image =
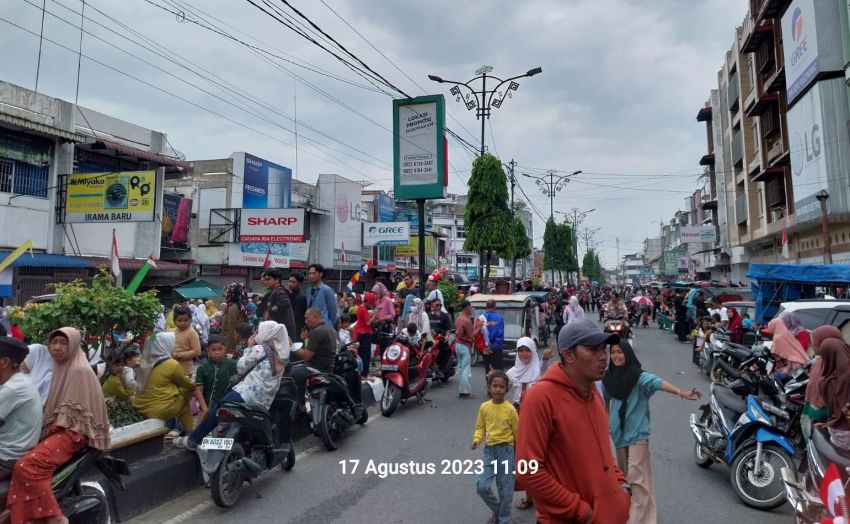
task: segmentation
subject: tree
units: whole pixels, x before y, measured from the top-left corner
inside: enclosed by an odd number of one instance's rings
[[[597,253],[593,249],[589,249],[586,253],[583,259],[582,270],[583,273],[589,280],[594,281],[602,282],[604,275]]]
[[[557,245],[557,226],[553,218],[550,217],[545,226],[543,247],[544,257],[543,267],[544,271],[550,271],[557,269],[558,255],[559,249]],[[554,285],[554,276],[553,279],[552,285]]]
[[[497,252],[498,256],[511,261],[511,269],[510,288],[512,292],[515,288],[516,268],[516,261],[527,257],[531,254],[531,245],[524,225],[520,218],[515,217],[510,226],[507,237],[507,242],[503,249]]]
[[[487,290],[490,267],[490,260],[493,253],[502,252],[506,249],[507,239],[505,232],[510,227],[511,216],[508,201],[507,179],[499,159],[489,154],[483,154],[474,161],[469,183],[468,201],[466,206],[464,219],[466,230],[466,237],[464,243],[464,250],[478,252],[481,259],[481,266],[479,270],[479,281],[483,290]]]
[[[557,224],[556,237],[558,249],[558,259],[556,267],[560,272],[569,272],[578,270],[578,265],[573,254],[572,246],[573,242],[573,235],[571,226],[567,223]]]

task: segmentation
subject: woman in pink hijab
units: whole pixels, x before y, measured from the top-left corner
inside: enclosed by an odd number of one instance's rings
[[[788,376],[808,362],[809,358],[807,353],[795,336],[790,332],[782,318],[775,318],[768,323],[767,332],[773,336],[773,344],[770,352],[776,357],[775,360],[774,374],[780,377],[784,377]]]

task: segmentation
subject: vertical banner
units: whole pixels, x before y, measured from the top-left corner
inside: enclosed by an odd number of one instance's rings
[[[266,209],[287,208],[291,206],[291,196],[292,174],[291,169],[281,166],[246,153],[245,157],[243,181],[243,209]]]
[[[445,198],[446,193],[445,156],[445,101],[443,95],[434,95],[407,99],[393,100],[394,176],[394,194],[396,199],[403,200],[432,199]]]

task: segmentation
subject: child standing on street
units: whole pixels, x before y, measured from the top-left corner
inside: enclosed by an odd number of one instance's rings
[[[230,377],[237,374],[236,362],[225,355],[224,337],[220,335],[209,335],[208,357],[198,369],[195,378],[195,397],[198,403],[201,421],[207,419],[209,407],[219,402],[226,393]]]
[[[518,415],[516,410],[510,402],[506,402],[506,397],[509,387],[509,379],[503,371],[493,370],[488,377],[488,392],[491,398],[480,406],[472,442],[472,449],[476,449],[486,438],[483,460],[483,471],[476,479],[477,492],[493,513],[487,524],[509,524],[511,520],[511,509],[515,480],[513,473]],[[492,493],[492,485],[495,478],[497,494]]]

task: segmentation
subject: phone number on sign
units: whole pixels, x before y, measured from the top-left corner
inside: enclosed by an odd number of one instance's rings
[[[520,460],[515,463],[508,461],[492,461],[486,462],[479,459],[443,459],[439,463],[410,461],[406,462],[382,462],[373,460],[363,461],[356,459],[347,459],[338,461],[343,475],[373,475],[383,479],[392,476],[443,475],[478,475],[483,473],[485,469],[491,469],[494,473],[521,474],[536,474],[540,468],[537,460]]]

